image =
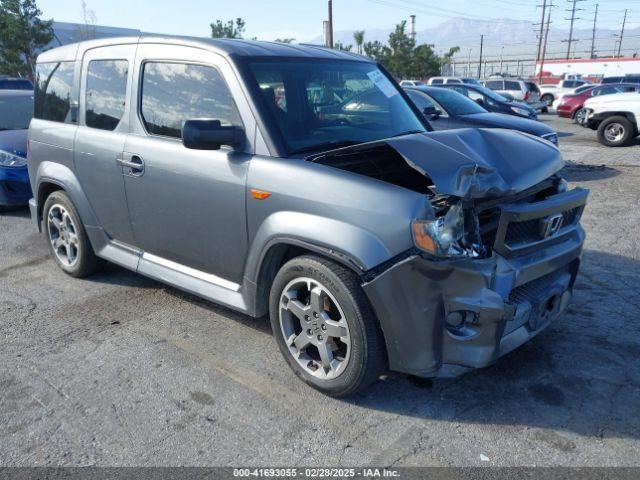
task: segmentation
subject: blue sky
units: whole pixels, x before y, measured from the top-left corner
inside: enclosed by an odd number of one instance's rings
[[[209,35],[209,23],[216,19],[228,19],[242,16],[247,22],[247,37],[255,36],[264,40],[272,40],[276,38],[291,37],[299,41],[307,41],[321,34],[322,20],[326,18],[327,1],[320,0],[193,0],[85,0],[88,8],[94,12],[99,25],[135,28],[150,32],[202,36]],[[433,0],[334,0],[335,30],[390,28],[413,13],[417,13],[417,29],[432,27],[452,17],[466,17],[475,19],[508,18],[527,20],[536,20],[540,14],[535,5],[542,2],[538,0],[451,0],[444,2]],[[624,8],[629,8],[629,28],[640,26],[640,0],[599,0],[601,12],[601,28],[618,28]],[[38,4],[46,18],[69,22],[80,22],[82,18],[81,0],[38,0]],[[578,4],[585,9],[581,16],[590,18],[593,7],[598,0],[588,0]],[[559,9],[567,8],[568,2],[564,0],[554,0]],[[558,19],[555,25],[562,25],[565,21]]]

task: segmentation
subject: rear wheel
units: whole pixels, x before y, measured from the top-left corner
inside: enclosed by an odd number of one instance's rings
[[[57,191],[48,196],[44,206],[44,226],[48,241],[50,250],[57,264],[65,273],[78,278],[87,276],[95,272],[102,266],[103,262],[96,256],[90,243],[75,207],[66,193],[62,191]]]
[[[546,103],[547,107],[548,107],[552,105],[554,100],[554,96],[551,94],[545,94],[541,97],[541,101]]]
[[[597,134],[599,142],[606,146],[615,147],[623,146],[629,143],[634,136],[634,128],[631,122],[626,117],[620,116],[612,116],[602,121],[598,128]]]
[[[386,357],[381,332],[356,274],[342,266],[318,256],[308,255],[292,259],[281,268],[273,282],[270,297],[270,317],[273,332],[282,354],[293,371],[305,382],[324,393],[334,396],[344,396],[353,394],[375,381],[385,369]]]

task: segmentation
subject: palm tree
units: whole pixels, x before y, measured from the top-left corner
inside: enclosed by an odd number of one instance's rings
[[[364,29],[359,31],[354,31],[353,36],[354,39],[357,46],[357,50],[358,54],[362,54],[362,46],[364,42],[364,37],[365,33]]]

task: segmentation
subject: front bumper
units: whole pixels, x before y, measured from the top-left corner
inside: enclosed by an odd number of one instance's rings
[[[0,167],[0,205],[12,206],[19,205],[26,205],[32,196],[27,167]]]
[[[487,366],[535,336],[564,312],[571,298],[573,286],[578,271],[585,234],[581,226],[577,224],[561,235],[560,241],[537,246],[517,254],[507,249],[500,249],[487,259],[433,260],[416,253],[385,271],[363,286],[376,313],[384,333],[391,370],[427,377],[456,375],[469,369]],[[461,317],[465,319],[462,325],[451,327],[451,321]]]

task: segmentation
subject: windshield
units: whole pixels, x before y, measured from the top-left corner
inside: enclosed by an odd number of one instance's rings
[[[465,115],[482,113],[486,113],[487,111],[475,102],[467,97],[453,90],[441,88],[434,88],[429,91],[429,95],[437,102],[451,115]]]
[[[262,99],[281,135],[288,153],[293,154],[383,139],[409,132],[425,131],[425,127],[396,87],[374,64],[361,62],[339,61],[329,61],[303,59],[279,61],[267,60],[250,62],[249,69],[262,94]]]
[[[11,130],[24,129],[28,128],[31,119],[33,115],[33,95],[0,95],[0,130]]]

